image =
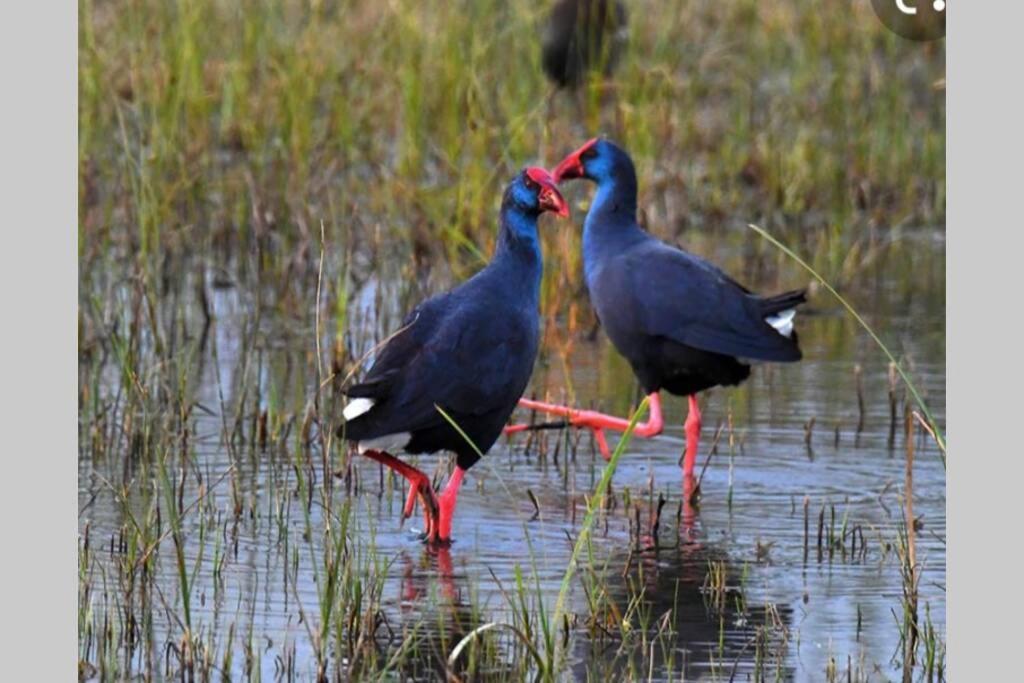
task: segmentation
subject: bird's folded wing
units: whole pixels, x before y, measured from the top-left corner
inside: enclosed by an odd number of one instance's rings
[[[642,250],[626,259],[625,275],[637,309],[637,317],[647,335],[662,336],[702,350],[745,359],[768,361],[792,361],[801,358],[797,345],[777,332],[766,322],[760,299],[716,267],[690,254],[660,244],[655,247]]]
[[[528,339],[528,331],[504,316],[488,316],[481,306],[463,309],[425,312],[405,334],[409,337],[395,336],[382,351],[366,380],[346,392],[350,397],[363,396],[375,399],[378,410],[386,411],[378,419],[401,422],[404,431],[428,428],[446,422],[436,408],[440,407],[451,415],[476,415],[488,413],[508,405],[512,407],[525,388],[533,363],[536,341]]]
[[[443,316],[443,295],[426,300],[407,315],[399,329],[392,333],[386,341],[377,351],[372,366],[363,380],[346,388],[343,392],[350,398],[360,397],[381,400],[387,397],[396,378],[411,364],[415,362],[423,347],[430,339]]]

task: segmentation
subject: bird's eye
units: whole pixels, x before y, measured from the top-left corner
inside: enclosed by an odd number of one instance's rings
[[[586,149],[580,156],[581,161],[587,161],[592,159],[597,156],[597,150],[593,147]]]
[[[534,181],[528,176],[526,176],[525,181],[526,187],[531,190],[535,190],[538,189],[538,184]]]

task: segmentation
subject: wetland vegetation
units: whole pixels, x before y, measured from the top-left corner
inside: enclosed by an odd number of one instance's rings
[[[945,429],[945,45],[906,42],[882,28],[867,3],[634,2],[629,47],[611,81],[592,83],[577,96],[554,91],[541,72],[539,27],[547,5],[527,2],[272,2],[84,0],[79,4],[79,675],[82,680],[285,680],[412,679],[423,680],[945,680],[945,460],[888,360],[828,292],[817,286],[799,328],[806,360],[793,367],[757,367],[749,383],[707,397],[701,501],[687,506],[678,487],[684,402],[666,399],[666,436],[623,442],[612,477],[585,432],[548,430],[502,439],[468,476],[451,549],[427,550],[399,523],[404,486],[375,464],[356,459],[332,436],[340,418],[341,388],[413,303],[474,273],[492,250],[500,188],[524,164],[550,165],[598,131],[627,142],[639,168],[642,214],[648,229],[716,262],[755,289],[779,291],[809,283],[808,273],[746,225],[756,223],[809,262],[871,323]],[[580,184],[565,189],[575,209],[572,223],[544,219],[543,344],[530,392],[626,414],[640,403],[631,371],[597,330],[582,284],[578,230],[589,191]],[[451,463],[424,457],[418,463],[442,482]]]

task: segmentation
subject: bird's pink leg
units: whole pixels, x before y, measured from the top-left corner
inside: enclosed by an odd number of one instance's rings
[[[571,425],[578,428],[588,428],[593,431],[601,454],[607,461],[610,457],[610,451],[603,431],[608,429],[625,433],[631,420],[600,413],[596,411],[575,409],[568,406],[547,403],[524,398],[520,398],[519,406],[526,409],[549,414],[567,417]],[[649,438],[659,435],[663,429],[663,421],[659,392],[654,392],[649,395],[649,414],[647,422],[638,422],[632,435],[642,438]],[[510,434],[529,429],[529,424],[514,424],[505,427],[505,433]]]
[[[367,450],[361,454],[395,471],[411,483],[403,511],[402,522],[413,514],[417,497],[422,502],[424,511],[425,527],[424,531],[428,538],[436,537],[439,513],[439,503],[434,494],[430,479],[422,472],[392,455],[383,451]]]
[[[465,471],[460,467],[456,466],[444,490],[438,498],[439,512],[439,522],[436,540],[442,543],[450,543],[452,521],[455,511],[458,494]]]
[[[685,451],[683,461],[683,491],[682,530],[688,542],[695,541],[695,524],[697,517],[697,505],[698,483],[694,473],[701,429],[701,414],[696,396],[691,394],[688,398],[688,413],[684,426],[684,430],[686,437]]]
[[[683,493],[680,532],[688,543],[696,541],[697,537],[696,530],[697,511],[696,478],[692,475],[688,475],[684,474],[682,487]]]
[[[701,428],[701,412],[695,395],[689,395],[688,400],[688,414],[684,426],[686,441],[683,468],[684,477],[693,478]]]

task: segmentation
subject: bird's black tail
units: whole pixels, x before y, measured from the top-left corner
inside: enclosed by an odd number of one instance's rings
[[[795,307],[806,302],[806,289],[788,291],[771,297],[761,298],[762,313],[766,316],[778,313]]]

